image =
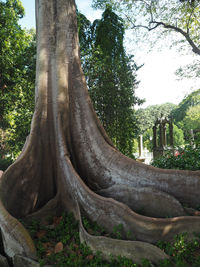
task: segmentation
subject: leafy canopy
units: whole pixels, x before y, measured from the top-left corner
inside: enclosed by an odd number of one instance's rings
[[[129,156],[132,156],[133,148],[133,139],[135,135],[137,127],[135,113],[133,108],[136,103],[141,103],[142,101],[135,96],[135,89],[138,83],[136,80],[136,70],[138,69],[132,57],[127,55],[123,44],[125,31],[122,19],[114,13],[110,7],[107,7],[102,15],[102,19],[98,20],[95,20],[92,25],[83,15],[79,14],[79,36],[81,48],[81,53],[83,69],[85,73],[87,82],[89,87],[89,92],[92,99],[95,110],[109,136],[121,152]]]
[[[200,89],[199,89],[195,91],[184,97],[184,98],[179,104],[177,108],[172,111],[172,115],[176,122],[179,122],[183,120],[186,115],[186,114],[190,107],[193,107],[200,104]]]
[[[200,132],[200,104],[195,106],[190,107],[186,113],[186,115],[183,121],[185,128],[189,130],[191,129],[196,130],[198,129]]]
[[[1,155],[7,154],[8,152],[14,156],[19,153],[29,132],[30,124],[34,107],[34,99],[33,95],[34,89],[35,67],[35,52],[36,54],[35,34],[34,30],[27,31],[22,29],[19,24],[19,19],[23,17],[25,11],[20,0],[8,0],[6,1],[0,1],[0,63],[1,67],[0,74],[0,125],[1,137],[0,144]]]
[[[164,116],[165,117],[170,117],[171,115],[172,109],[173,111],[176,107],[176,105],[171,103],[163,103],[165,104],[157,105],[151,105],[144,109],[142,108],[137,110],[136,113],[138,120],[138,125],[140,133],[141,134],[142,134],[148,129],[152,128],[154,125],[157,119],[159,119]]]
[[[111,5],[115,10],[121,14],[126,22],[126,27],[141,31],[139,33],[143,33],[142,38],[144,38],[148,31],[152,33],[153,30],[157,30],[158,35],[156,39],[161,38],[161,34],[165,34],[167,32],[176,32],[180,38],[179,41],[182,42],[187,42],[192,49],[194,53],[200,55],[200,42],[199,38],[200,34],[200,2],[197,1],[159,0],[160,1],[154,0],[93,0],[94,6],[100,8],[105,8],[106,5]]]

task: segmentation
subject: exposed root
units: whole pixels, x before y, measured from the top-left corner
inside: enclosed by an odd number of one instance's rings
[[[86,243],[91,249],[95,254],[99,250],[102,254],[103,258],[110,260],[111,255],[117,258],[120,254],[120,256],[128,258],[134,261],[134,263],[141,264],[143,259],[147,259],[151,261],[153,263],[158,264],[161,260],[168,259],[169,259],[169,256],[162,251],[162,250],[155,246],[151,244],[139,241],[132,241],[118,240],[106,237],[98,236],[93,236],[87,233],[82,224],[81,219],[80,221],[80,239],[82,243]]]
[[[47,217],[52,216],[57,216],[61,214],[62,212],[62,208],[60,204],[60,198],[58,194],[57,193],[56,197],[47,202],[47,204],[37,211],[33,213],[32,213],[25,218],[25,220],[27,223],[32,221],[33,220],[37,220],[41,222],[41,223],[45,221]]]
[[[5,254],[11,259],[13,260],[15,255],[19,254],[28,257],[32,258],[36,258],[36,252],[34,244],[31,238],[26,230],[20,222],[9,214],[5,209],[1,201],[0,202],[0,227],[2,238],[4,250]]]
[[[3,202],[5,207],[14,217],[18,218],[22,218],[38,210],[42,207],[51,199],[56,195],[57,186],[56,183],[56,176],[55,163],[53,162],[54,158],[49,156],[51,149],[48,135],[44,138],[41,136],[34,134],[32,134],[25,146],[21,154],[15,162],[4,172],[0,181],[0,197]]]
[[[195,231],[196,233],[200,232],[200,217],[194,216],[185,216],[165,219],[146,217],[133,212],[128,206],[110,198],[106,198],[98,195],[89,189],[77,174],[73,168],[69,159],[66,156],[65,160],[62,160],[63,168],[65,175],[65,181],[63,184],[63,188],[69,189],[80,206],[91,220],[96,222],[100,225],[102,225],[110,234],[116,225],[122,224],[124,231],[124,238],[127,232],[131,232],[135,239],[146,242],[155,243],[160,240],[164,240],[169,241],[173,240],[174,236],[181,233],[186,232],[192,237]],[[77,210],[75,206],[73,210]],[[70,176],[70,179],[66,178]]]
[[[178,201],[172,196],[164,192],[158,190],[154,188],[148,187],[135,188],[124,185],[114,185],[109,188],[98,191],[97,193],[105,197],[110,197],[127,205],[134,211],[145,216],[161,218],[182,216],[187,215],[183,208],[179,201]]]
[[[198,210],[192,209],[194,208],[184,207],[184,209],[188,215],[193,216],[200,216],[200,211]]]
[[[97,191],[103,189],[107,189],[115,185],[139,188],[147,187],[164,192],[176,198],[180,203],[184,203],[193,208],[197,208],[200,204],[199,192],[200,184],[200,171],[188,171],[159,169],[135,161],[126,157],[110,145],[105,137],[99,129],[97,119],[93,115],[94,111],[91,106],[84,77],[80,69],[80,63],[78,59],[74,64],[73,81],[73,87],[71,88],[70,101],[70,109],[71,123],[70,127],[71,131],[71,136],[75,158],[76,159],[77,171],[84,181],[92,190]]]

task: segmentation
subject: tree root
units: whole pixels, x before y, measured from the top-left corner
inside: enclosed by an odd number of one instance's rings
[[[150,187],[144,187],[136,188],[130,187],[126,185],[113,185],[107,189],[103,189],[96,192],[105,197],[110,197],[127,205],[134,211],[145,216],[161,218],[182,216],[187,215],[183,208],[179,201],[178,201],[172,196],[166,193]]]
[[[141,264],[143,259],[148,259],[153,263],[158,264],[162,260],[169,259],[169,256],[162,251],[162,250],[155,246],[151,244],[145,242],[137,241],[129,241],[114,239],[106,237],[98,236],[93,236],[89,234],[84,228],[81,221],[80,219],[80,239],[82,243],[86,243],[91,249],[95,253],[98,251],[100,251],[103,258],[109,261],[111,256],[116,258],[120,256],[125,257],[131,259],[134,263]]]
[[[20,222],[9,214],[5,209],[1,201],[0,202],[0,227],[2,238],[4,249],[5,254],[11,259],[13,260],[15,255],[19,254],[30,258],[36,258],[36,252],[35,247],[32,240],[27,231]]]

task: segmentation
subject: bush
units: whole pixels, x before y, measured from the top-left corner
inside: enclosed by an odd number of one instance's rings
[[[0,170],[4,171],[11,165],[13,161],[10,157],[8,158],[2,158],[0,155]]]
[[[167,169],[171,169],[190,170],[200,170],[200,147],[196,148],[194,148],[191,146],[186,146],[184,149],[180,148],[177,149],[175,153],[171,151],[167,151],[165,155],[160,157],[153,160],[151,164],[152,166]]]

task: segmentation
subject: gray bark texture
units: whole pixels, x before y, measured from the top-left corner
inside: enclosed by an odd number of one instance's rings
[[[131,255],[132,259],[139,263],[144,256],[155,262],[168,257],[152,244],[160,240],[171,240],[177,233],[186,232],[192,236],[194,232],[200,232],[200,216],[187,216],[187,211],[183,208],[183,204],[194,209],[200,205],[200,171],[194,172],[190,171],[164,170],[145,165],[128,158],[115,149],[100,123],[93,109],[82,70],[80,61],[76,17],[76,8],[74,0],[36,0],[37,34],[37,61],[35,99],[35,111],[32,122],[30,134],[18,159],[3,174],[0,180],[0,227],[6,255],[14,261],[16,254],[26,258],[35,259],[35,250],[32,240],[26,231],[16,218],[37,218],[41,219],[50,214],[56,214],[62,211],[71,211],[80,222],[80,233],[81,239],[91,246],[93,250],[102,250],[106,258],[106,251],[114,254]],[[83,227],[81,221],[82,212],[90,219],[103,226],[108,232],[112,232],[114,226],[122,224],[124,231],[124,240],[127,232],[131,232],[135,241],[117,241],[103,237],[90,236]],[[176,216],[172,218],[162,218],[166,216]],[[160,204],[163,208],[158,208]]]

